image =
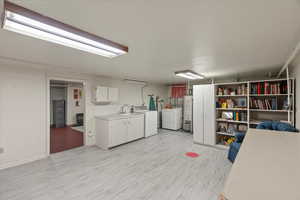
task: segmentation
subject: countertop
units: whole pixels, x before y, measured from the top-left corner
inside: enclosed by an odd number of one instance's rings
[[[112,121],[110,120],[126,119],[132,118],[143,117],[144,115],[144,113],[138,113],[124,114],[120,114],[116,113],[116,114],[105,115],[101,116],[95,116],[95,118],[103,120]]]
[[[298,133],[281,132],[255,129],[249,129],[230,173],[228,177],[222,194],[229,200],[279,200],[300,200],[300,195],[299,183],[300,179],[300,134]]]

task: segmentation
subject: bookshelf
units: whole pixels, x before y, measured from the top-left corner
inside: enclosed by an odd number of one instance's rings
[[[293,79],[274,79],[270,80],[259,80],[242,82],[224,83],[215,84],[216,114],[216,145],[220,147],[228,147],[228,142],[234,136],[234,132],[237,131],[246,132],[248,128],[254,128],[261,122],[269,120],[286,122],[295,126],[295,80]]]
[[[216,112],[216,142],[217,146],[222,147],[228,147],[228,140],[234,137],[235,130],[246,131],[248,127],[248,104],[249,98],[248,94],[249,82],[235,82],[237,83],[215,84]]]

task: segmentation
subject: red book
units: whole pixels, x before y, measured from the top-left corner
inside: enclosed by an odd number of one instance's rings
[[[264,82],[264,93],[267,94],[267,82]]]

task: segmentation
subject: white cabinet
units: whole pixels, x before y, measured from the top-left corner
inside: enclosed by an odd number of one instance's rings
[[[166,129],[175,130],[180,130],[178,129],[182,128],[182,108],[175,108],[171,109],[163,109],[162,112],[162,128]]]
[[[119,98],[119,89],[117,88],[113,88],[107,87],[99,86],[95,88],[94,95],[94,102],[117,102]]]
[[[193,138],[195,142],[204,144],[204,136],[203,132],[204,122],[204,115],[203,106],[204,108],[203,99],[203,92],[201,87],[197,85],[196,84],[193,88]]]
[[[117,102],[119,98],[119,89],[117,88],[108,88],[108,101],[113,102]]]
[[[194,85],[193,90],[193,133],[194,141],[198,143],[210,145],[215,145],[216,141],[215,134],[215,102],[214,85],[210,84],[212,85]]]
[[[127,117],[116,115],[96,117],[96,145],[101,148],[106,149],[136,140],[144,137],[144,114],[139,114],[137,115],[131,115]]]
[[[128,140],[131,141],[144,137],[144,118],[142,117],[138,118],[132,118],[128,120]]]
[[[124,119],[120,119],[122,120],[113,120],[109,122],[109,146],[116,146],[127,142],[127,130],[128,120]]]
[[[145,114],[145,137],[153,136],[154,135],[158,134],[158,112],[156,111],[146,111]]]

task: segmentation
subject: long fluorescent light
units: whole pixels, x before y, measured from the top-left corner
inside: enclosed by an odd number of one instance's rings
[[[105,39],[63,23],[30,10],[20,6],[4,0],[4,7],[5,15],[4,13],[3,25],[2,23],[4,29],[47,41],[66,46],[91,53],[111,58],[122,55],[128,53],[128,47],[122,45]]]
[[[125,82],[129,84],[144,85],[144,86],[147,85],[147,82],[145,81],[130,79],[124,79],[124,83]]]
[[[204,79],[205,77],[191,70],[183,70],[185,71],[181,71],[175,72],[175,75],[181,77],[188,79],[194,80],[199,79]]]

